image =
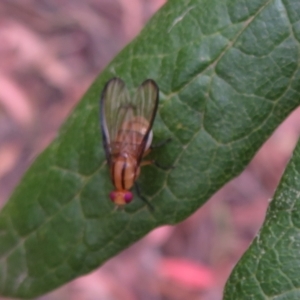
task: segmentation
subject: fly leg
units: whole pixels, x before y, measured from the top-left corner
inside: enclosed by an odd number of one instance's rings
[[[140,165],[141,166],[149,165],[152,164],[154,165],[160,169],[161,169],[165,171],[167,171],[174,168],[174,166],[173,165],[169,166],[164,166],[158,163],[157,161],[153,160],[144,160],[146,161],[142,161]]]
[[[122,210],[123,210],[125,209],[121,206],[115,204],[113,211],[114,212]]]
[[[175,168],[173,165],[169,166],[164,166],[157,162],[158,161],[153,161],[152,163],[157,167],[160,169],[165,170],[163,171],[167,171]]]
[[[169,138],[166,138],[168,139],[163,140],[158,143],[154,145],[151,145],[149,149],[148,149],[144,152],[143,157],[147,156],[153,149],[158,148],[168,143],[173,139]]]
[[[166,144],[172,141],[172,138],[169,138],[165,139],[156,144],[150,146],[150,148],[151,150],[157,148],[158,148],[165,145]]]
[[[143,166],[151,164],[153,164],[157,167],[161,169],[166,171],[174,168],[174,166],[164,166],[160,164],[154,160],[144,160],[146,161],[142,161],[140,165]],[[173,140],[170,138],[166,138],[168,139],[163,140],[156,144],[155,145],[151,145],[149,149],[144,153],[143,157],[147,156],[151,151],[152,150],[156,148],[160,147],[168,143]]]
[[[134,186],[136,190],[137,194],[140,199],[146,203],[151,211],[154,211],[154,207],[153,206],[141,193],[139,185],[136,181],[134,185]]]

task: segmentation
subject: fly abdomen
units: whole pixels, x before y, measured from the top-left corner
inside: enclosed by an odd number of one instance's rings
[[[148,150],[151,144],[152,140],[152,132],[150,129],[146,142],[144,139],[148,129],[149,124],[147,120],[142,117],[134,117],[132,120],[124,122],[118,132],[116,139],[113,141],[114,145],[114,154],[121,152],[127,153],[131,155],[135,156],[139,153],[138,148],[145,142],[144,147],[144,151]]]
[[[145,135],[138,131],[129,129],[120,129],[118,133],[118,136],[116,140],[117,142],[121,142],[122,144],[126,143],[134,145],[140,145]]]

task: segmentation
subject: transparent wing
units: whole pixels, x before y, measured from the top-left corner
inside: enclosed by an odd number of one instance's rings
[[[136,108],[135,116],[140,117],[147,121],[148,125],[146,131],[145,131],[143,140],[137,152],[138,161],[140,161],[143,155],[149,134],[153,125],[154,119],[157,111],[159,96],[159,89],[157,85],[154,80],[146,79],[141,85],[138,89],[133,99],[133,102]],[[141,126],[143,126],[142,124],[141,122]]]
[[[135,96],[131,98],[127,89],[123,81],[118,78],[112,78],[106,85],[101,96],[100,111],[101,128],[104,146],[108,162],[110,163],[112,155],[117,155],[122,152],[126,152],[136,156],[138,162],[141,158],[146,146],[148,136],[152,126],[156,112],[158,103],[158,88],[155,82],[149,79],[143,82],[136,92]]]
[[[110,162],[111,150],[111,142],[115,140],[117,136],[119,128],[120,128],[124,119],[126,112],[122,107],[127,105],[129,101],[129,96],[128,91],[124,83],[121,79],[117,78],[113,78],[107,82],[102,93],[100,101],[100,122],[102,134],[103,144],[108,162]]]

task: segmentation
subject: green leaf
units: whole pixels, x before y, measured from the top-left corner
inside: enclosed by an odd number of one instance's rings
[[[265,224],[250,248],[234,270],[226,287],[224,299],[250,299],[295,300],[300,299],[300,279],[299,275],[300,261],[300,244],[299,240],[300,234],[300,141],[294,152],[294,154],[287,168],[268,210]]]
[[[215,192],[228,181],[241,172],[262,144],[289,113],[299,105],[300,97],[299,40],[300,36],[300,8],[298,0],[188,0],[172,0],[167,3],[152,19],[139,36],[117,56],[90,88],[62,128],[57,138],[37,159],[25,175],[0,215],[0,291],[3,296],[32,297],[45,293],[82,274],[89,272],[143,236],[158,225],[178,223],[196,210]],[[175,169],[163,171],[153,166],[144,167],[139,180],[142,192],[156,209],[152,212],[138,197],[123,210],[116,211],[107,196],[112,187],[108,173],[99,130],[99,95],[106,81],[115,76],[121,77],[131,90],[147,78],[153,78],[161,89],[159,110],[154,126],[155,142],[171,137],[173,142],[152,152],[151,156],[164,165],[176,165]]]

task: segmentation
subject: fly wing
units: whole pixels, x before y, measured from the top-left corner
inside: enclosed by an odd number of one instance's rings
[[[113,78],[107,82],[102,93],[100,101],[100,121],[102,134],[103,144],[105,150],[106,156],[108,163],[112,162],[111,161],[112,145],[117,138],[118,132],[122,125],[127,114],[127,109],[129,101],[129,94],[124,82],[118,78]]]
[[[157,110],[159,97],[159,89],[155,81],[151,79],[146,79],[141,85],[138,89],[133,100],[133,105],[136,107],[135,114],[136,117],[141,117],[147,121],[148,125],[141,143],[140,144],[137,151],[137,159],[139,163],[142,158],[147,142],[147,140],[153,124]]]
[[[112,78],[106,85],[102,93],[100,105],[100,114],[102,137],[108,163],[111,163],[111,156],[126,151],[136,156],[138,163],[143,155],[149,134],[153,124],[158,104],[158,87],[154,81],[150,79],[144,81],[137,91],[134,97],[131,98],[127,89],[123,81],[118,78]],[[142,120],[147,121],[142,123]]]

